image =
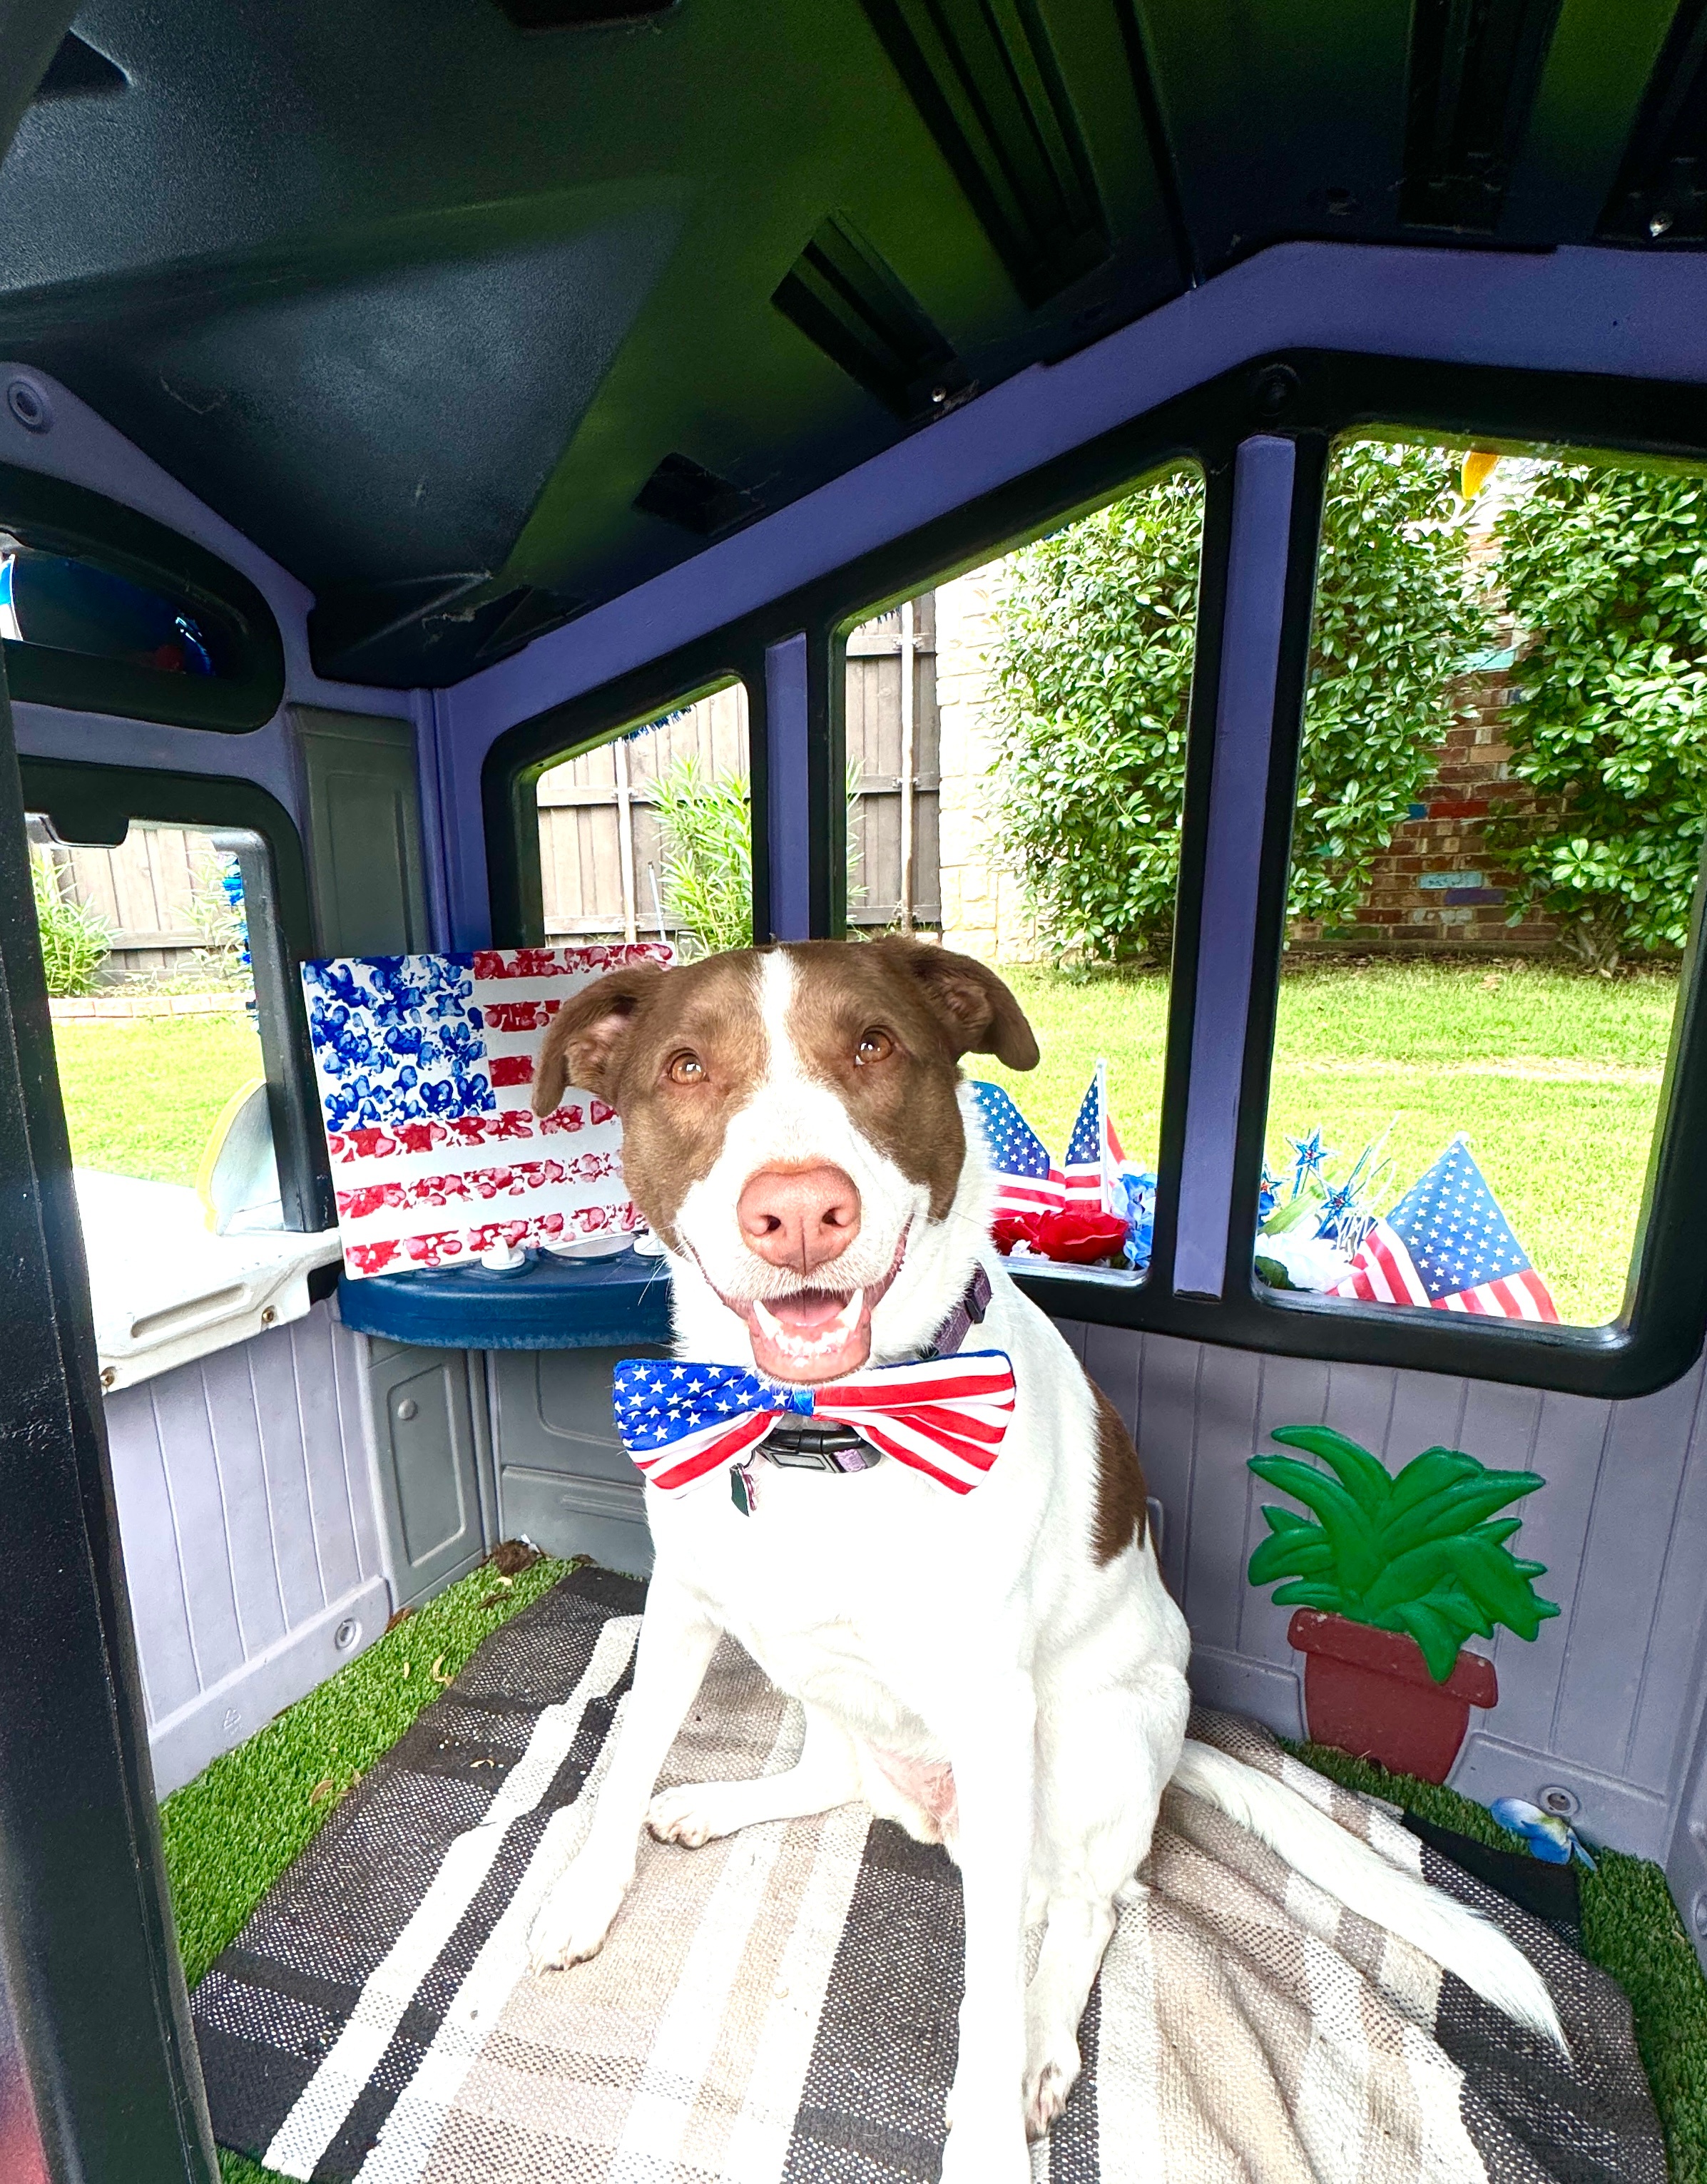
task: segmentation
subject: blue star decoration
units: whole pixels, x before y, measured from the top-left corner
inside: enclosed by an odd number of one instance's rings
[[[1574,1855],[1591,1870],[1598,1870],[1593,1860],[1566,1819],[1520,1798],[1508,1797],[1497,1800],[1488,1809],[1498,1825],[1524,1839],[1537,1859],[1554,1864],[1568,1864]]]
[[[1311,1177],[1320,1175],[1325,1162],[1334,1156],[1324,1147],[1320,1130],[1317,1128],[1307,1138],[1286,1139],[1296,1155],[1291,1184],[1292,1195],[1296,1198]]]

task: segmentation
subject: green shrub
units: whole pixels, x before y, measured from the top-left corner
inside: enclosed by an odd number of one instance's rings
[[[54,999],[86,995],[94,985],[98,971],[110,951],[110,936],[103,920],[65,891],[59,866],[48,856],[32,850],[31,856],[31,883],[47,991]]]
[[[694,755],[688,754],[663,771],[652,787],[664,838],[664,900],[678,928],[701,954],[752,945],[750,788],[745,774],[717,778],[703,774]],[[851,827],[847,851],[849,906],[863,899],[859,847]],[[851,766],[847,777],[850,804],[859,788],[859,768]]]
[[[751,818],[749,783],[743,774],[720,778],[704,776],[690,753],[661,772],[652,788],[664,838],[664,898],[668,911],[701,954],[751,945],[752,939]]]
[[[1057,956],[1090,962],[1138,961],[1165,953],[1171,934],[1179,854],[1202,502],[1199,482],[1182,476],[1137,492],[1012,555],[996,611],[992,704],[999,752],[996,811],[1005,855],[1024,879],[1043,937]],[[1344,919],[1365,890],[1372,865],[1426,777],[1455,710],[1448,685],[1483,636],[1486,611],[1469,578],[1455,460],[1440,450],[1363,443],[1342,451],[1330,474],[1320,554],[1289,909],[1294,917]]]
[[[1526,898],[1563,921],[1567,944],[1595,967],[1610,971],[1625,951],[1672,952],[1684,944],[1707,816],[1707,495],[1698,477],[1560,465],[1543,470],[1500,519],[1496,583],[1518,627],[1519,663],[1506,719],[1513,772],[1548,801],[1537,820],[1515,814],[1489,825],[1490,847],[1521,878]]]

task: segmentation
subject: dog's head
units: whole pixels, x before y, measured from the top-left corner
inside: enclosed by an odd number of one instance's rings
[[[901,1354],[925,1342],[957,1300],[986,1232],[983,1163],[968,1160],[957,1063],[967,1051],[990,1052],[1012,1068],[1035,1067],[1039,1050],[1010,990],[981,962],[932,944],[890,936],[868,944],[819,942],[720,955],[684,966],[634,965],[605,978],[559,1010],[545,1034],[533,1096],[536,1113],[549,1114],[571,1082],[603,1097],[622,1118],[624,1175],[635,1204],[676,1259],[678,1284],[697,1270],[712,1296],[744,1328],[756,1367],[776,1379],[817,1384],[859,1369],[876,1349]]]

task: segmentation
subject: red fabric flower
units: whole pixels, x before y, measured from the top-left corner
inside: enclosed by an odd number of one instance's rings
[[[1017,1241],[1023,1240],[1045,1257],[1059,1262],[1079,1264],[1122,1263],[1128,1225],[1119,1217],[1096,1211],[1072,1209],[1029,1215],[1000,1214],[994,1223],[994,1236],[999,1250],[1010,1253]]]

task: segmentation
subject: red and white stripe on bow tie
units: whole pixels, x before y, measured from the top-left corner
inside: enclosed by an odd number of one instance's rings
[[[630,1453],[653,1484],[666,1490],[686,1486],[758,1446],[778,1423],[795,1423],[805,1416],[851,1425],[879,1450],[959,1494],[969,1493],[987,1474],[999,1454],[1014,1407],[1015,1389],[1011,1360],[1002,1351],[963,1353],[901,1365],[875,1368],[812,1390],[810,1410],[755,1408],[737,1418],[685,1434],[655,1451],[631,1446]]]

